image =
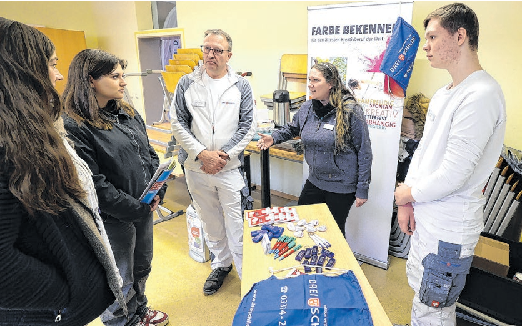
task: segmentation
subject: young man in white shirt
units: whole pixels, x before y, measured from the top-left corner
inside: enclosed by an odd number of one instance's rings
[[[423,137],[414,155],[405,181],[396,188],[395,199],[398,206],[398,219],[401,230],[411,236],[411,245],[406,266],[409,284],[415,290],[411,318],[412,325],[456,325],[456,301],[464,286],[476,244],[483,229],[483,209],[485,201],[482,191],[499,157],[503,144],[506,120],[504,96],[498,83],[481,67],[478,57],[478,20],[473,10],[461,3],[454,3],[440,8],[431,13],[424,21],[426,43],[423,47],[432,67],[447,70],[452,79],[450,83],[437,91],[430,102]]]

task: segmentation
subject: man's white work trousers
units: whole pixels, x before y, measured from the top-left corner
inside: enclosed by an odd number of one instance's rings
[[[437,253],[439,240],[419,224],[416,224],[416,230],[410,238],[410,248],[406,265],[406,272],[409,284],[415,292],[413,300],[411,315],[411,326],[456,326],[456,303],[448,307],[440,308],[431,307],[425,304],[420,301],[419,295],[424,269],[421,261],[430,253]],[[477,242],[463,234],[463,242],[472,241],[472,243],[462,244],[461,258],[472,255]]]
[[[193,200],[194,206],[202,222],[202,226],[205,233],[208,248],[214,257],[211,263],[211,268],[226,267],[230,266],[233,260],[239,276],[241,278],[242,272],[243,226],[243,219],[241,205],[241,189],[246,185],[243,177],[238,169],[234,169],[220,172],[215,175],[206,174],[202,172],[195,172],[186,169],[185,173],[188,188]]]

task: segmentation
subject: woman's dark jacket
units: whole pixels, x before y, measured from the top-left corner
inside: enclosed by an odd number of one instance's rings
[[[93,174],[93,180],[98,196],[101,215],[104,220],[110,217],[129,222],[139,221],[151,215],[149,204],[142,203],[138,200],[148,184],[159,164],[159,158],[155,151],[149,143],[145,124],[140,115],[135,111],[135,117],[131,117],[121,108],[117,113],[111,115],[115,122],[111,130],[98,129],[87,122],[78,123],[69,116],[64,116],[64,125],[69,137],[74,143],[75,150],[82,159],[87,163]],[[165,193],[166,185],[158,193],[162,199]]]
[[[84,325],[95,319],[114,301],[115,297],[108,284],[106,271],[94,252],[93,248],[85,234],[85,224],[81,220],[94,224],[92,212],[78,201],[79,209],[68,209],[56,216],[45,213],[38,213],[31,218],[20,202],[10,191],[8,187],[9,177],[12,173],[12,168],[3,165],[0,170],[0,325],[7,326],[24,325],[37,326],[41,325],[72,326]],[[0,148],[0,161],[4,161],[5,152]],[[60,322],[54,322],[58,316],[62,317]]]

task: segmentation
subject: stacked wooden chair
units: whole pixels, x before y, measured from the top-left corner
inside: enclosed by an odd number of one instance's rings
[[[193,73],[194,68],[199,65],[203,58],[203,54],[200,48],[190,48],[186,49],[177,49],[178,53],[173,55],[173,59],[169,59],[169,63],[161,73],[159,77],[160,83],[162,85],[164,96],[163,111],[162,118],[159,124],[166,124],[165,128],[170,130],[169,113],[170,108],[174,99],[174,95],[178,82],[183,75]],[[179,146],[177,146],[173,135],[167,147],[165,157],[170,157],[174,155]]]
[[[175,90],[178,82],[183,75],[191,73],[197,65],[198,66],[203,57],[202,49],[196,48],[188,48],[186,49],[177,49],[178,54],[174,54],[172,59],[169,59],[169,65],[166,65],[159,78],[164,91],[164,110],[162,120],[161,122],[168,122],[168,112],[173,100]]]

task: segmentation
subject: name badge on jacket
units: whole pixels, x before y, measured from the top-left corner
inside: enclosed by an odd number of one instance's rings
[[[195,107],[204,107],[206,106],[206,102],[205,101],[201,101],[197,100],[195,101],[191,104]]]
[[[334,129],[334,125],[330,124],[324,124],[323,128],[325,129],[332,130]]]

